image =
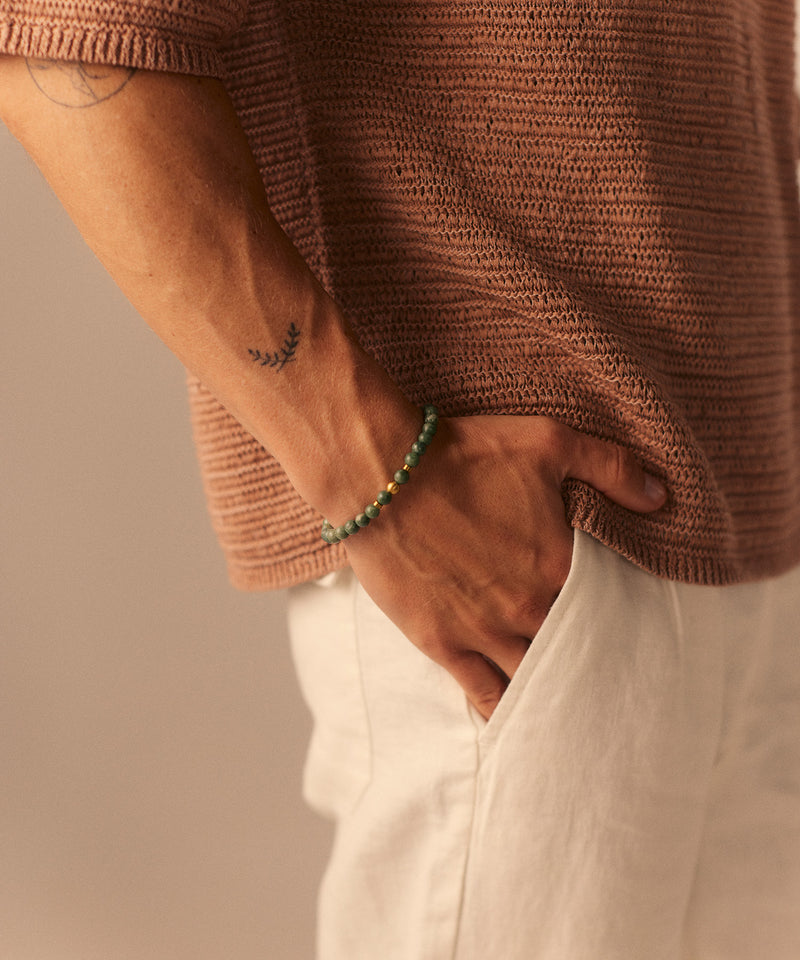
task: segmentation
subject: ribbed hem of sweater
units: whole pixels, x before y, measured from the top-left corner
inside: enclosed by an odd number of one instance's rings
[[[620,525],[618,514],[586,493],[577,492],[568,502],[567,508],[570,525],[583,531],[645,571],[657,577],[678,582],[707,586],[724,586],[781,575],[800,563],[797,551],[786,550],[780,558],[770,557],[754,572],[720,562],[718,556],[698,554],[687,555],[678,544],[659,541],[641,542],[641,529],[634,519]],[[346,567],[349,563],[342,545],[328,546],[316,535],[309,543],[307,552],[297,558],[268,563],[262,560],[240,561],[227,554],[227,569],[230,582],[235,589],[250,592],[277,590],[320,578],[327,574]]]
[[[235,589],[247,592],[260,592],[284,589],[317,579],[348,566],[346,554],[343,547],[339,545],[329,546],[323,544],[323,549],[319,549],[295,560],[278,562],[267,567],[257,564],[253,566],[241,565],[228,560],[228,574],[230,583]]]

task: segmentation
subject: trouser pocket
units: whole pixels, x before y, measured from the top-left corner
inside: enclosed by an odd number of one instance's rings
[[[574,532],[572,561],[567,579],[537,633],[490,719],[486,721],[474,710],[473,715],[476,723],[481,727],[480,740],[483,751],[488,750],[511,720],[538,666],[550,647],[557,642],[568,642],[569,631],[567,614],[574,605],[579,594],[582,568],[587,561],[587,535],[578,530]]]

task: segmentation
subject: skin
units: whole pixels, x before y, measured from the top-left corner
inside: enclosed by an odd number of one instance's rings
[[[38,164],[86,240],[139,312],[168,346],[281,463],[301,496],[335,524],[350,518],[384,486],[420,429],[421,415],[374,360],[359,346],[340,309],[322,288],[271,215],[259,173],[224,87],[216,81],[113,67],[0,58],[0,116]],[[584,481],[631,511],[659,510],[668,494],[624,449],[583,435],[545,417],[442,418],[437,436],[413,476],[413,494],[404,492],[371,526],[345,542],[348,559],[366,590],[413,643],[455,677],[476,709],[488,719],[567,577],[573,535],[565,520],[561,486],[567,477]],[[331,391],[320,390],[319,369],[323,362]],[[348,456],[341,456],[342,437],[347,437]]]

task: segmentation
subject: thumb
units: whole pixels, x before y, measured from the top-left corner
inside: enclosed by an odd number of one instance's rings
[[[652,512],[663,506],[668,498],[667,490],[662,482],[642,469],[631,452],[616,444],[603,441],[572,431],[575,440],[564,477],[570,477],[587,483],[623,507],[639,512]]]

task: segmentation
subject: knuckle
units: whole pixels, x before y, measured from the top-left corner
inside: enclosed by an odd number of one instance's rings
[[[469,645],[465,643],[463,632],[454,629],[454,624],[443,624],[432,625],[425,630],[414,634],[413,644],[430,659],[451,673],[460,673],[469,662],[472,652]]]
[[[550,592],[538,590],[534,593],[530,593],[517,597],[508,607],[508,623],[514,625],[516,631],[524,633],[528,631],[531,624],[537,624],[544,620],[551,604]]]
[[[419,650],[432,660],[441,664],[446,664],[453,656],[453,652],[450,648],[445,635],[442,631],[430,629],[422,633],[417,634],[414,641]]]
[[[546,618],[566,579],[566,575],[553,582],[553,586],[541,587],[537,595],[527,597],[519,603],[516,609],[513,621],[516,625],[516,632],[521,635],[533,636]]]
[[[486,661],[486,671],[481,673],[480,677],[472,676],[469,683],[464,684],[464,690],[470,700],[484,716],[488,717],[499,702],[504,692],[507,681],[495,665],[490,661]]]
[[[471,702],[486,716],[490,714],[499,701],[505,689],[506,679],[492,659],[485,655],[474,650],[462,650],[454,654],[448,667],[455,678],[461,685]]]
[[[636,464],[631,454],[622,447],[615,444],[609,445],[608,462],[608,468],[609,476],[616,486],[627,486],[634,480],[636,472]]]
[[[515,632],[525,634],[538,627],[545,619],[568,577],[572,563],[571,539],[569,546],[558,550],[548,556],[546,562],[540,562],[537,566],[537,576],[527,589],[518,589],[506,598],[503,612],[504,616],[503,622]]]
[[[496,688],[490,689],[486,688],[482,688],[473,692],[471,698],[474,705],[484,717],[490,716],[499,702],[501,695]]]

